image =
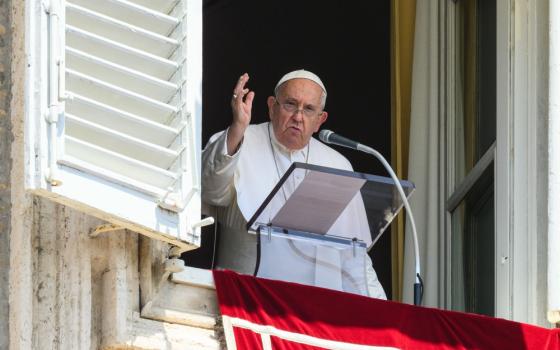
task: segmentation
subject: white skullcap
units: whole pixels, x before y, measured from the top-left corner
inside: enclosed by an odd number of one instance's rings
[[[278,89],[281,85],[287,81],[294,79],[306,79],[310,80],[314,82],[320,86],[324,92],[325,98],[327,93],[324,85],[319,77],[315,74],[309,71],[308,71],[302,69],[300,70],[293,71],[284,75],[279,81],[276,85],[274,91],[276,95]]]

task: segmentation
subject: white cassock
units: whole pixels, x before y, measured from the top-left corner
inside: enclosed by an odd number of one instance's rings
[[[245,132],[243,142],[235,154],[231,156],[227,154],[227,132],[223,131],[212,136],[202,154],[202,197],[204,202],[216,208],[221,230],[217,260],[217,267],[230,269],[241,273],[252,274],[255,269],[257,248],[255,235],[249,234],[246,228],[247,223],[277,183],[280,178],[293,162],[307,163],[345,170],[353,170],[347,159],[335,150],[311,137],[308,147],[295,151],[289,151],[276,140],[269,122],[256,125],[250,125]],[[370,246],[372,241],[361,197],[359,201],[352,201],[330,231],[342,232],[342,228],[356,236]],[[372,297],[386,299],[384,291],[378,280],[370,259],[366,254],[365,266],[367,278],[366,294]],[[297,183],[304,178],[295,178]]]

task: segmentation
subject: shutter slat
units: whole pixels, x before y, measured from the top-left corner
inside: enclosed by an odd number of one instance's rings
[[[178,157],[180,152],[159,146],[100,125],[80,118],[66,112],[66,129],[67,135],[74,137],[89,143],[94,144],[119,154],[139,160],[164,169],[170,169]]]
[[[169,14],[173,9],[179,2],[179,0],[160,0],[156,1],[150,0],[133,0],[134,3],[141,6],[163,13]]]
[[[88,163],[107,170],[136,180],[149,185],[164,189],[173,184],[177,178],[176,174],[146,163],[108,150],[101,147],[78,139],[70,136],[65,137],[66,154]]]
[[[77,94],[73,94],[72,99],[66,102],[66,109],[68,113],[76,115],[83,119],[89,120],[103,126],[111,127],[118,131],[125,132],[133,137],[142,138],[149,142],[165,147],[172,144],[179,134],[180,130],[175,128],[170,127],[159,122],[148,119],[126,112],[105,104]]]
[[[153,186],[146,183],[118,173],[110,171],[104,167],[100,167],[84,161],[67,154],[58,163],[82,171],[82,172],[92,174],[101,178],[110,180],[110,181],[143,193],[149,194],[156,198],[164,195],[166,191],[156,186]]]
[[[177,48],[179,44],[177,40],[158,34],[116,19],[67,2],[66,10],[67,24],[80,28],[87,28],[92,33],[123,43],[128,43],[131,47],[163,57],[169,57],[172,52]]]
[[[68,47],[66,49],[66,62],[68,68],[77,71],[88,72],[88,74],[96,77],[104,81],[112,84],[147,96],[160,101],[169,101],[177,92],[179,88],[176,84],[164,80],[158,79],[146,74],[112,62],[75,49]]]
[[[179,63],[131,47],[89,32],[73,26],[67,25],[66,30],[67,35],[66,40],[67,46],[86,52],[121,65],[125,65],[131,68],[164,80],[168,80],[179,68]]]
[[[72,2],[100,13],[120,19],[125,19],[129,23],[162,35],[167,35],[181,22],[177,18],[125,0],[72,0]]]
[[[76,93],[82,95],[86,95],[91,98],[98,101],[102,101],[107,104],[134,114],[148,118],[152,114],[157,113],[163,115],[163,119],[170,117],[178,111],[177,107],[158,101],[136,93],[119,87],[71,69],[66,69],[67,84],[67,88],[70,93]]]

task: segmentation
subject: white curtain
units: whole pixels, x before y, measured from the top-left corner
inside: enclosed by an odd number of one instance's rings
[[[423,306],[438,306],[440,279],[444,277],[439,275],[444,263],[443,258],[443,241],[438,238],[440,212],[446,209],[439,206],[439,156],[439,134],[438,69],[438,1],[417,1],[412,84],[412,99],[410,136],[409,179],[416,184],[416,191],[411,198],[411,207],[415,218],[419,239],[420,257],[422,268],[421,274],[424,281],[424,291]],[[410,226],[407,222],[405,237],[405,257],[403,291],[403,302],[413,303],[414,263],[414,250]]]

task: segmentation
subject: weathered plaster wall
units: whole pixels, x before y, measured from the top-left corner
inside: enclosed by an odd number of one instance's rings
[[[9,242],[10,220],[11,205],[10,204],[10,181],[11,159],[10,155],[11,149],[11,129],[10,112],[11,84],[11,58],[10,1],[0,1],[0,311],[0,349],[6,349],[8,345],[8,290],[9,268]]]
[[[33,223],[31,234],[33,267],[32,272],[32,321],[33,325],[32,342],[33,349],[47,348],[52,349],[77,349],[98,348],[99,331],[101,322],[97,305],[101,305],[103,282],[103,275],[108,267],[105,253],[116,252],[127,254],[122,247],[123,239],[109,239],[105,237],[93,240],[89,239],[88,233],[91,228],[100,224],[99,220],[39,198],[33,198]],[[134,258],[130,265],[134,264]]]
[[[139,255],[139,235],[133,232],[122,230],[103,233],[92,239],[89,234],[94,228],[105,223],[99,219],[39,197],[33,197],[32,204],[31,248],[32,268],[31,331],[31,349],[119,349],[124,348],[147,349],[218,349],[218,343],[212,330],[164,323],[141,318],[139,261],[151,257]],[[177,301],[184,302],[183,298],[192,298],[193,294],[182,293],[176,295]],[[20,337],[12,339],[12,348],[20,348]]]
[[[18,233],[29,237],[30,252],[17,251],[31,258],[30,274],[11,279],[11,284],[16,284],[15,280],[20,278],[31,285],[31,293],[12,291],[11,300],[28,314],[11,316],[24,326],[30,325],[30,329],[12,328],[10,349],[119,349],[124,348],[147,349],[218,349],[218,343],[212,330],[164,323],[140,318],[140,291],[139,260],[143,258],[139,253],[139,238],[136,233],[120,230],[104,233],[92,239],[89,234],[93,229],[104,222],[91,216],[39,197],[32,197],[26,213],[30,215],[31,226],[26,226],[27,231]],[[11,273],[22,274],[29,271],[15,268]],[[193,297],[187,292],[177,297]]]
[[[26,195],[23,186],[23,142],[12,142],[11,149],[12,167],[10,171],[11,209],[9,239],[10,256],[9,289],[9,349],[31,349],[32,319],[32,252],[31,248],[32,204],[30,196]],[[12,3],[4,2],[2,8],[11,10],[11,66],[11,84],[10,117],[12,129],[12,136],[14,140],[23,137],[24,105],[25,47],[25,22],[24,17],[25,1],[16,1]]]

